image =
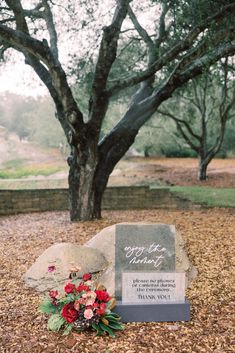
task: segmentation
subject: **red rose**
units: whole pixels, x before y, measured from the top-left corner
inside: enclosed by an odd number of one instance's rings
[[[64,290],[67,294],[72,293],[73,293],[76,288],[75,284],[69,283],[67,283],[64,288]]]
[[[82,283],[80,284],[79,285],[76,289],[78,293],[79,291],[79,293],[83,291],[87,291],[86,292],[90,291],[90,288]]]
[[[96,313],[100,316],[105,314],[106,308],[106,304],[105,303],[101,303],[99,307],[100,308],[96,310]]]
[[[104,290],[96,290],[95,292],[97,296],[97,300],[107,303],[105,302],[108,302],[111,298],[108,293]]]
[[[49,295],[52,299],[57,297],[58,295],[58,291],[56,290],[57,291],[51,290],[49,293]]]
[[[76,309],[74,307],[73,303],[67,303],[62,309],[62,310],[61,314],[64,319],[69,323],[70,323],[74,322],[77,318],[78,317],[78,313]]]
[[[91,280],[92,276],[90,273],[85,273],[82,278],[85,282],[89,280]]]

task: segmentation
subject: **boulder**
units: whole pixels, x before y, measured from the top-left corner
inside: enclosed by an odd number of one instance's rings
[[[114,225],[109,227],[105,228],[86,243],[85,244],[86,247],[97,249],[101,251],[105,257],[108,263],[108,267],[104,272],[100,274],[99,280],[108,290],[110,294],[115,294],[115,229],[116,225]],[[186,287],[190,284],[192,280],[196,277],[197,273],[196,269],[190,262],[187,255],[183,239],[180,234],[176,232],[175,242],[176,264],[176,272],[185,272],[186,276]],[[140,224],[138,223],[119,223],[122,224]],[[152,224],[150,223],[140,223],[143,224]]]
[[[32,287],[41,292],[47,291],[53,288],[59,288],[63,286],[68,279],[69,273],[69,269],[73,266],[81,266],[81,271],[77,274],[81,276],[85,273],[95,273],[103,271],[107,268],[108,262],[102,253],[98,250],[91,247],[86,247],[70,243],[58,243],[51,246],[43,252],[43,254],[39,256],[35,263],[31,266],[24,276],[24,280],[28,286]],[[57,268],[53,273],[48,273],[48,266],[53,265]]]

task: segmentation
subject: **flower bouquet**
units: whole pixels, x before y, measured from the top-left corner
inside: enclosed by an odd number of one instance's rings
[[[87,273],[82,276],[82,280],[78,280],[77,273],[81,269],[78,267],[71,268],[69,277],[70,281],[64,286],[64,293],[59,293],[58,290],[51,290],[40,305],[40,312],[51,315],[48,321],[48,330],[57,331],[64,329],[64,334],[68,334],[73,329],[77,330],[94,329],[97,333],[99,335],[104,332],[108,333],[110,336],[115,337],[114,330],[123,330],[124,328],[120,321],[120,317],[111,311],[115,306],[116,302],[114,298],[111,297],[103,286],[92,281],[92,277],[91,274]],[[49,266],[47,271],[51,272],[55,271],[55,266]]]

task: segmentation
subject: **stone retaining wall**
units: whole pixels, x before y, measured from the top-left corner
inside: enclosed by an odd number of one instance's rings
[[[122,209],[136,209],[167,208],[171,209],[184,208],[191,208],[191,202],[173,194],[172,194],[168,188],[164,188],[144,186],[131,186],[126,187],[108,187],[105,192],[102,207],[104,209],[111,209],[115,210]],[[68,208],[68,189],[37,189],[35,190],[0,190],[0,215],[5,215],[21,213],[46,211],[67,210]]]

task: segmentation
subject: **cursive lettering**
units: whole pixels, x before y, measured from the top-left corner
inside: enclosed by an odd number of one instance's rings
[[[162,255],[158,255],[160,256],[156,256],[155,259],[148,259],[147,256],[143,258],[139,259],[136,256],[132,258],[129,262],[131,264],[153,264],[155,268],[157,268],[161,265],[164,258],[164,256]]]

